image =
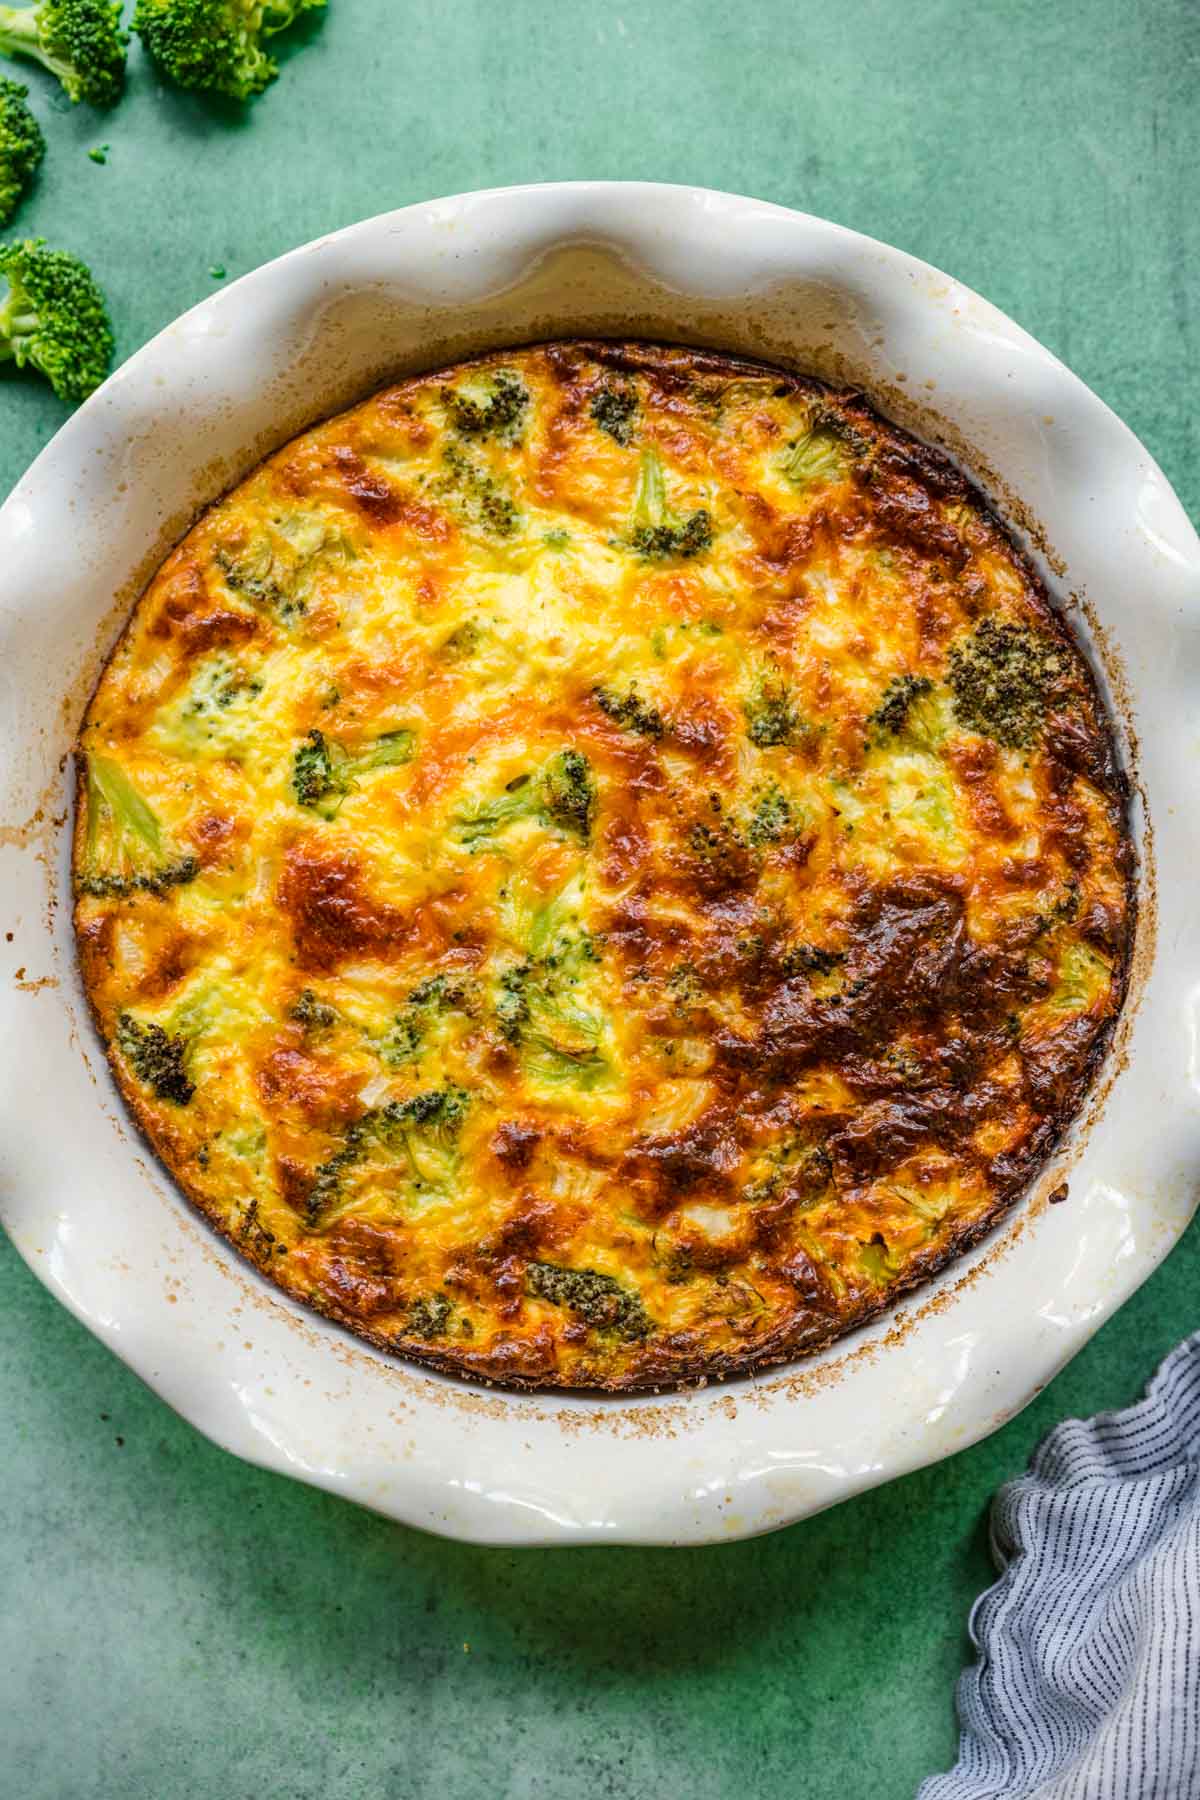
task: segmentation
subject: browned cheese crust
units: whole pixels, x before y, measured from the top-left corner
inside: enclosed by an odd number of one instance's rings
[[[780,1362],[827,1345],[956,1258],[1014,1203],[1079,1107],[1121,1010],[1134,922],[1124,783],[1089,669],[1032,572],[978,494],[947,461],[886,422],[858,395],[711,353],[635,345],[557,342],[406,380],[286,445],[201,518],[151,582],[97,688],[80,734],[74,912],[83,980],[121,1090],[145,1134],[192,1202],[277,1285],[386,1349],[471,1377],[542,1388],[654,1389]]]

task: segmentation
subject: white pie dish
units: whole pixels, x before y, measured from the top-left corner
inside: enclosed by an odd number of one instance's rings
[[[0,1084],[8,1116],[0,1138],[0,1216],[29,1265],[80,1318],[184,1416],[237,1455],[335,1490],[407,1523],[486,1543],[703,1542],[762,1532],[967,1445],[1022,1407],[1158,1263],[1191,1217],[1200,1158],[1200,916],[1189,895],[1199,852],[1194,707],[1200,684],[1200,544],[1153,460],[1096,397],[1014,324],[954,281],[898,252],[827,223],[756,202],[685,187],[574,183],[461,196],[374,219],[294,252],[206,300],[129,361],[64,427],[0,510],[0,737],[4,748],[0,879],[10,978],[0,994]],[[69,748],[90,687],[136,592],[196,512],[285,438],[400,373],[499,345],[578,334],[676,339],[759,356],[862,385],[896,421],[959,456],[1010,519],[1045,548],[1044,570],[1107,675],[1138,786],[1141,916],[1133,989],[1121,1033],[1083,1123],[1006,1227],[891,1316],[792,1370],[660,1398],[538,1397],[467,1386],[376,1354],[273,1290],[193,1214],[127,1121],[90,1025],[75,969],[66,877]],[[1050,1207],[1042,1197],[1066,1178],[1070,1202]]]

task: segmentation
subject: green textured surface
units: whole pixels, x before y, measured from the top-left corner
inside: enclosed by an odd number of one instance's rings
[[[989,1497],[1058,1418],[1132,1399],[1166,1349],[1195,1324],[1196,1228],[1160,1272],[1025,1414],[982,1446],[770,1539],[701,1551],[488,1552],[434,1541],[227,1458],[174,1417],[48,1297],[4,1242],[0,1247],[0,1446],[0,1793],[28,1800],[175,1800],[175,1796],[319,1800],[624,1800],[632,1796],[828,1800],[906,1796],[954,1751],[953,1695],[970,1601],[989,1578],[983,1521]],[[1195,126],[1200,71],[1200,14],[1191,0],[999,0],[968,9],[951,0],[760,0],[754,7],[661,0],[652,8],[336,0],[244,122],[158,88],[136,52],[127,101],[110,117],[56,108],[49,85],[31,74],[51,153],[18,226],[82,251],[107,285],[125,354],[211,289],[210,264],[235,275],[316,234],[397,204],[472,187],[568,176],[640,177],[705,183],[797,205],[899,244],[979,288],[1064,358],[1140,433],[1194,514],[1199,510],[1194,273],[1200,262]],[[31,380],[0,378],[0,491],[6,491],[59,423],[63,409]],[[102,168],[85,151],[103,141],[113,148]]]

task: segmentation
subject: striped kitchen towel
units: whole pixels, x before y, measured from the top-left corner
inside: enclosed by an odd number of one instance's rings
[[[1200,1336],[1197,1332],[1168,1355],[1141,1401],[1128,1410],[1059,1425],[1037,1451],[1029,1473],[1003,1487],[992,1506],[992,1547],[1002,1578],[976,1602],[969,1625],[979,1660],[961,1679],[957,1697],[962,1730],[957,1766],[922,1783],[920,1800],[1200,1800]]]

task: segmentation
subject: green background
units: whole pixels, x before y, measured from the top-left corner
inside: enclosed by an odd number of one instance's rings
[[[628,1796],[828,1800],[905,1796],[954,1754],[953,1685],[966,1653],[965,1615],[990,1574],[984,1528],[989,1498],[1057,1419],[1130,1400],[1172,1343],[1194,1326],[1195,1228],[1167,1264],[1026,1414],[976,1449],[769,1539],[705,1550],[494,1552],[435,1541],[228,1458],[173,1416],[56,1304],[0,1243],[0,1379],[4,1396],[0,1528],[0,1792],[27,1800],[276,1799],[624,1800]],[[18,225],[82,252],[106,285],[125,355],[212,289],[212,264],[234,276],[317,234],[395,205],[474,187],[565,177],[634,177],[709,184],[809,209],[913,251],[982,291],[1066,360],[1149,444],[1195,517],[1199,503],[1194,276],[1200,257],[1195,119],[1200,87],[1200,11],[1191,0],[788,0],[610,5],[332,0],[327,18],[298,30],[279,83],[242,116],[160,89],[136,50],[125,103],[108,117],[56,104],[49,83],[31,73],[51,152]],[[34,380],[0,377],[0,491],[7,491],[65,415]],[[108,141],[107,167],[85,156]]]

